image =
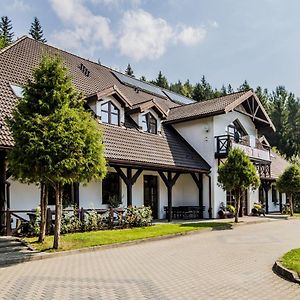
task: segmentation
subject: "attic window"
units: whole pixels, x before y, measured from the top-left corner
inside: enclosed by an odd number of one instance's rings
[[[90,73],[90,72],[85,65],[84,66],[82,62],[79,67],[82,72],[85,76],[89,77]]]
[[[13,84],[10,84],[10,86],[12,90],[16,97],[21,98],[23,97],[23,93],[24,91],[23,87]]]
[[[142,127],[143,131],[155,134],[157,133],[157,121],[154,116],[150,113],[149,113],[142,115]]]

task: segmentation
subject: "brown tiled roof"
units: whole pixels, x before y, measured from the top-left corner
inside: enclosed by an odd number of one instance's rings
[[[126,128],[107,124],[103,124],[105,151],[105,155],[110,162],[123,162],[155,167],[168,168],[182,170],[209,170],[210,166],[185,142],[181,139],[172,127],[167,125],[163,125],[161,135],[142,132],[133,126]]]
[[[10,115],[15,106],[17,99],[10,87],[10,83],[21,85],[25,84],[28,78],[32,77],[32,69],[38,65],[43,55],[48,54],[52,55],[57,54],[61,57],[67,68],[77,89],[87,95],[93,95],[105,90],[114,87],[129,101],[131,106],[147,101],[154,96],[143,91],[137,91],[133,88],[123,84],[112,74],[111,69],[58,49],[36,41],[27,37],[23,37],[9,47],[0,52],[0,142],[0,147],[9,147],[13,146],[13,140],[4,121],[6,117]],[[103,125],[104,129],[104,140],[106,147],[106,156],[108,160],[120,161],[161,166],[165,168],[197,170],[209,170],[209,165],[198,155],[196,151],[186,144],[179,135],[171,127],[163,126],[162,135],[157,135],[140,132],[136,127],[131,124],[128,128],[124,128],[111,125]],[[155,96],[155,101],[165,112],[171,108],[179,105],[166,98]],[[84,75],[80,68],[81,63],[89,70],[89,76]]]
[[[290,163],[286,160],[279,154],[273,151],[271,151],[271,178],[273,179],[277,179],[284,171],[289,165]]]
[[[205,101],[190,104],[186,105],[182,105],[177,107],[171,108],[166,122],[172,123],[189,119],[198,118],[225,113],[228,106],[236,101],[243,96],[250,95],[250,90],[245,92],[238,92],[228,95]]]

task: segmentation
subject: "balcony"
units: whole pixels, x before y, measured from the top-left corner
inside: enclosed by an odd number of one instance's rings
[[[249,156],[252,161],[260,161],[271,162],[270,151],[267,147],[260,142],[256,137],[252,136],[245,136],[237,138],[237,139],[230,135],[215,136],[216,142],[216,148],[215,157],[219,159],[226,158],[231,148],[240,148]]]

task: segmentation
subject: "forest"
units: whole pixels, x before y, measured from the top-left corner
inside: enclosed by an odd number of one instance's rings
[[[276,148],[279,153],[289,160],[294,161],[299,160],[300,150],[300,98],[296,97],[295,94],[287,90],[284,86],[280,85],[277,86],[274,91],[270,91],[267,89],[260,86],[254,87],[250,86],[246,79],[236,90],[230,84],[226,86],[224,85],[219,89],[213,87],[207,80],[204,75],[200,79],[200,81],[195,84],[191,84],[189,80],[183,82],[179,80],[174,83],[169,82],[167,78],[159,71],[157,78],[153,80],[146,80],[144,75],[140,79],[181,94],[197,101],[203,101],[227,95],[235,92],[242,91],[253,90],[256,94],[269,115],[277,131],[273,133],[265,133],[266,136],[272,147]],[[133,69],[129,63],[124,73],[130,76],[134,76]]]

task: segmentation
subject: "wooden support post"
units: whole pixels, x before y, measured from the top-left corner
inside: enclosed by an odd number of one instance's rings
[[[122,179],[126,185],[127,189],[127,207],[130,206],[132,206],[132,188],[134,184],[142,172],[143,171],[142,169],[138,169],[134,175],[132,177],[132,168],[130,167],[127,168],[127,175],[125,175],[125,174],[120,167],[116,166],[114,166],[115,169]]]
[[[203,217],[203,174],[201,173],[200,172],[197,178],[197,175],[195,173],[191,173],[191,175],[198,188],[199,194],[199,205],[200,209],[199,214],[199,218],[202,219]]]
[[[167,188],[168,196],[168,210],[167,214],[168,222],[171,222],[172,220],[172,189],[180,175],[180,173],[176,173],[173,178],[172,176],[172,172],[168,171],[167,178],[165,175],[162,171],[157,171],[164,182]]]
[[[74,183],[73,185],[74,201],[75,206],[76,204],[76,206],[78,210],[80,204],[79,193],[79,186],[80,184],[78,183]]]
[[[267,215],[269,212],[269,205],[268,201],[269,201],[268,193],[271,187],[271,182],[269,181],[264,180],[263,182],[262,180],[262,186],[265,192],[265,208]]]
[[[132,170],[129,166],[129,168],[127,168],[127,181],[128,179],[127,188],[127,207],[132,206],[132,181],[131,183],[132,177]]]

